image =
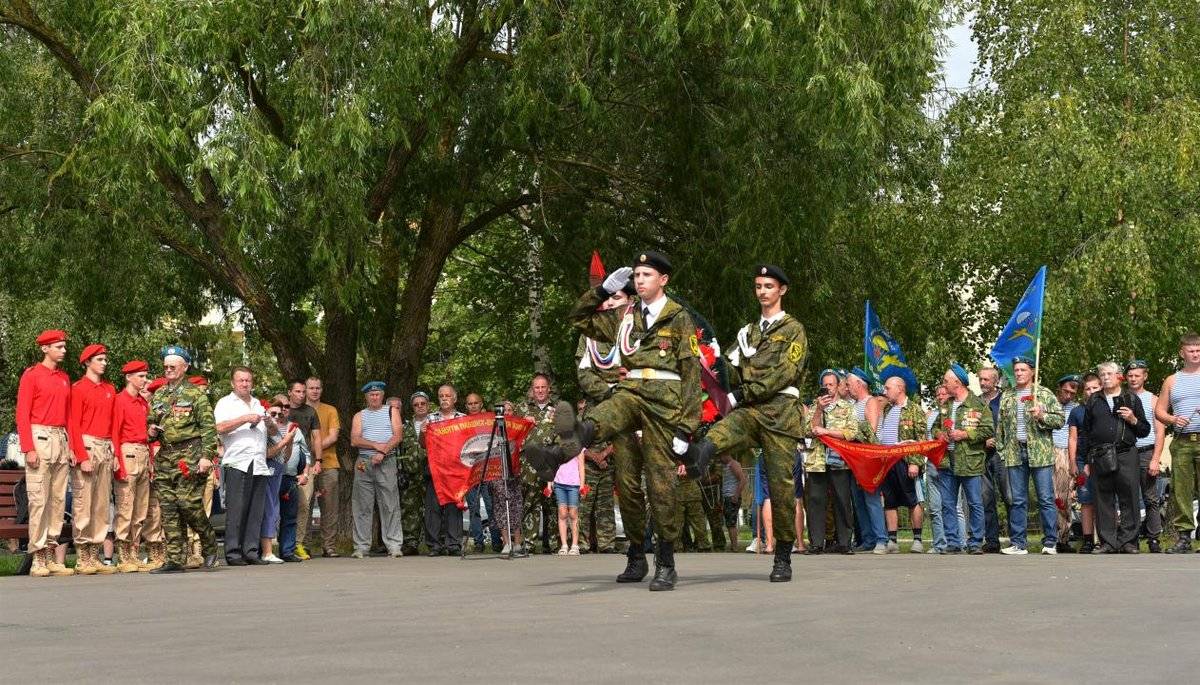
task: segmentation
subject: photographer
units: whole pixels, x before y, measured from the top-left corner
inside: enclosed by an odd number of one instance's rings
[[[1138,553],[1139,507],[1139,464],[1135,441],[1150,434],[1150,427],[1138,398],[1121,385],[1120,367],[1110,361],[1097,366],[1103,389],[1087,399],[1081,433],[1085,436],[1088,446],[1086,469],[1095,477],[1096,493],[1097,528],[1101,543],[1094,553]],[[1114,504],[1120,502],[1120,522]]]

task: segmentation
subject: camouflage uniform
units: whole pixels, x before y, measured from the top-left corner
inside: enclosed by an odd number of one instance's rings
[[[515,407],[515,413],[535,423],[525,440],[526,444],[560,447],[564,455],[577,455],[581,448],[575,433],[575,415],[569,403],[551,398],[544,408],[529,400]],[[550,521],[556,521],[556,509],[553,497],[544,495],[545,482],[541,481],[526,460],[521,461],[521,480],[524,502],[523,533],[527,544],[540,535],[539,525],[539,513],[545,518],[547,535],[542,541],[543,549],[557,547],[557,524],[550,525]]]
[[[720,551],[726,549],[727,545],[726,528],[724,522],[724,504],[721,492],[724,464],[719,460],[712,460],[709,472],[700,482],[701,502],[711,533],[713,549]]]
[[[183,378],[176,382],[166,384],[155,393],[150,402],[149,422],[160,427],[159,439],[161,446],[155,457],[154,483],[160,503],[168,559],[180,565],[186,565],[188,548],[187,531],[189,527],[199,534],[204,555],[217,554],[216,535],[203,507],[203,493],[207,476],[198,472],[197,465],[202,458],[215,459],[218,441],[212,409],[206,393]],[[185,478],[179,465],[181,459],[189,469],[189,476]]]
[[[616,481],[624,528],[632,549],[643,549],[647,498],[652,509],[656,535],[661,541],[673,543],[679,540],[680,523],[674,497],[677,485],[675,454],[672,449],[673,437],[692,434],[699,428],[701,409],[701,371],[695,323],[676,301],[668,299],[648,331],[640,307],[599,311],[598,307],[609,295],[600,287],[584,292],[568,318],[585,335],[602,342],[619,343],[620,367],[643,374],[643,378],[627,377],[619,382],[610,396],[588,412],[588,417],[595,424],[595,440],[611,440],[622,435],[631,438],[634,431],[642,430],[641,448],[615,461]],[[622,322],[627,314],[633,323],[624,341],[618,341]],[[640,484],[644,471],[649,498],[644,495]],[[653,376],[663,372],[676,375],[678,380]]]
[[[691,546],[686,551],[708,552],[712,551],[712,544],[703,508],[700,484],[695,480],[679,477],[676,495],[678,514],[682,526],[686,526],[690,531]]]
[[[762,447],[772,510],[772,517],[775,539],[790,544],[795,543],[795,491],[793,472],[797,442],[804,437],[804,412],[796,385],[801,382],[807,351],[806,331],[799,321],[786,313],[763,329],[756,323],[749,324],[739,333],[738,344],[728,354],[731,384],[738,402],[736,407],[708,431],[707,438],[715,445],[718,455],[755,446]]]
[[[402,552],[405,556],[418,554],[419,542],[423,536],[425,488],[431,477],[429,470],[426,451],[419,441],[419,432],[414,421],[410,419],[405,424],[398,461],[398,479],[401,522],[403,534]]]
[[[1053,467],[1055,462],[1052,434],[1053,429],[1061,427],[1066,420],[1061,405],[1053,393],[1045,387],[1038,386],[1034,388],[1036,404],[1044,408],[1044,414],[1037,421],[1027,421],[1028,468]],[[1017,400],[1016,390],[1006,389],[1001,396],[995,438],[995,448],[1002,458],[1006,467],[1018,466],[1021,462],[1019,446],[1017,439]]]
[[[594,541],[599,552],[615,551],[616,539],[614,501],[614,475],[616,462],[629,459],[629,453],[639,448],[630,435],[619,435],[609,442],[596,445],[588,451],[597,455],[612,446],[612,450],[602,466],[589,458],[586,470],[586,481],[591,493],[581,500],[580,517],[581,530],[589,530],[594,514],[596,534]],[[576,354],[578,382],[586,400],[588,412],[609,396],[619,380],[619,369],[615,364],[607,369],[599,367],[598,361],[589,349],[588,338],[580,336]],[[610,344],[594,342],[592,346],[599,357],[608,355],[612,348]]]

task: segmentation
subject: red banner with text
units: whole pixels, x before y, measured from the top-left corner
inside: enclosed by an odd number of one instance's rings
[[[945,440],[935,440],[903,443],[894,445],[881,445],[847,441],[825,436],[818,437],[827,447],[836,451],[848,465],[862,488],[870,493],[877,491],[887,473],[898,460],[915,455],[925,456],[938,467],[945,455],[948,444]]]
[[[498,436],[493,437],[494,415],[489,413],[457,418],[425,425],[423,436],[435,491],[441,506],[453,502],[461,509],[466,509],[465,497],[468,491],[481,483],[501,479],[503,470],[503,445]],[[519,474],[519,453],[524,440],[533,426],[533,421],[520,417],[505,417],[505,428],[511,453],[510,474]]]

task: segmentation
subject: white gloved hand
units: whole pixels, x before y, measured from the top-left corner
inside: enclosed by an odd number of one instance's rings
[[[627,266],[618,268],[607,276],[602,284],[602,288],[611,295],[621,291],[631,277],[633,269]]]
[[[727,398],[731,410],[737,407],[738,403],[736,395],[733,393],[728,393]]]
[[[689,444],[688,442],[677,437],[674,437],[672,443],[672,449],[675,454],[679,456],[684,455],[687,451]]]

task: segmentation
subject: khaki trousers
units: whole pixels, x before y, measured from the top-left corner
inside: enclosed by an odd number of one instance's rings
[[[64,524],[65,503],[69,466],[69,450],[65,428],[33,424],[31,428],[38,460],[37,469],[31,469],[27,464],[25,471],[29,516],[29,537],[28,552],[33,552],[56,546]]]
[[[111,440],[83,434],[82,441],[89,457],[88,461],[92,468],[91,472],[84,472],[82,465],[78,465],[69,470],[72,493],[73,525],[74,540],[77,545],[102,543],[107,535],[113,478],[114,453]]]
[[[114,533],[118,541],[137,544],[149,512],[151,479],[150,477],[149,448],[146,444],[126,443],[120,446],[125,459],[127,477],[126,481],[116,481],[114,485],[116,512],[114,523]]]

